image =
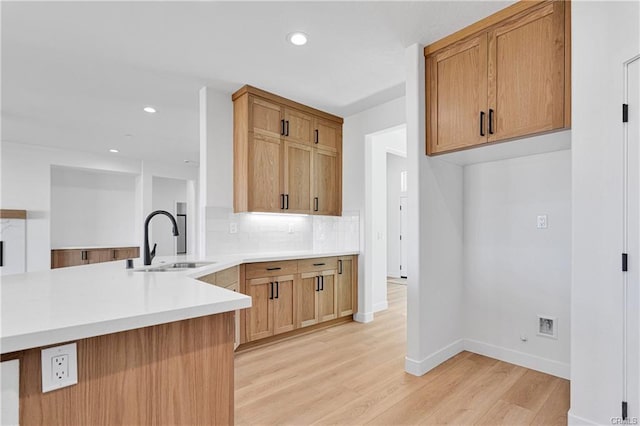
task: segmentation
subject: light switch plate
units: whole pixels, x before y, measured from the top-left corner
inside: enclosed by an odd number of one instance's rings
[[[77,347],[75,343],[49,348],[41,350],[42,392],[47,392],[72,385],[77,384],[78,380],[77,373]]]

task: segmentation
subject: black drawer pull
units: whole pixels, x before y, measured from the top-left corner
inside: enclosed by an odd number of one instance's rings
[[[319,277],[321,285],[320,290],[323,291],[324,291],[324,276],[321,276]]]
[[[279,282],[276,281],[275,284],[276,291],[275,295],[275,299],[278,299],[279,297]]]
[[[482,110],[480,113],[479,128],[480,126],[480,136],[483,137],[485,136],[484,128],[485,114]]]
[[[326,264],[324,263],[314,263],[313,266],[323,266]]]
[[[279,267],[272,267],[270,268],[266,268],[267,271],[271,271],[280,270],[283,268]]]
[[[281,121],[281,135],[285,136],[285,121],[283,118]]]
[[[318,144],[319,142],[319,130],[317,129],[315,129],[315,144]]]
[[[4,241],[0,241],[0,267],[4,266]]]
[[[280,194],[281,201],[280,208],[281,209],[285,209],[285,194]]]
[[[342,260],[338,260],[338,274],[342,274],[343,272],[343,267]]]

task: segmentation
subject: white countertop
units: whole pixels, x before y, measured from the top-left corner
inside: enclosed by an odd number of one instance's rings
[[[125,260],[13,275],[3,276],[0,285],[1,304],[0,325],[0,353],[5,353],[149,326],[251,307],[251,297],[198,281],[194,279],[243,263],[358,254],[354,251],[326,252],[306,251],[233,255],[202,259],[189,256],[157,257],[153,262],[154,267],[167,263],[187,261],[216,262],[200,268],[171,272],[141,272],[125,268]],[[138,269],[143,267],[141,259],[136,259],[134,267]]]
[[[69,246],[55,247],[51,250],[81,250],[104,249],[126,248],[133,247],[139,247],[139,244],[124,244],[122,245],[110,245],[88,246]]]

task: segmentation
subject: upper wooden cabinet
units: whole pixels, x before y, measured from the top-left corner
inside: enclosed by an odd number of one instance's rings
[[[444,153],[476,146],[570,127],[570,3],[562,1],[521,1],[479,22],[425,48],[427,134],[426,149],[428,155]]]
[[[342,118],[331,115],[250,86],[244,86],[232,96],[234,104],[234,212],[266,212],[341,215],[342,199]]]

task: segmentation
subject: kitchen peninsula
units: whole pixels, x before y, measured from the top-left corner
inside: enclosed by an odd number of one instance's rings
[[[19,424],[134,424],[167,423],[178,424],[233,424],[233,363],[235,311],[251,307],[252,298],[197,279],[246,263],[345,255],[354,253],[295,252],[289,253],[226,256],[208,259],[197,259],[181,256],[155,259],[153,266],[158,267],[176,262],[209,262],[201,267],[172,272],[145,272],[140,260],[134,269],[125,269],[125,262],[110,262],[3,277],[0,345],[3,362],[19,359]],[[78,384],[42,393],[41,348],[73,342],[77,344]]]

